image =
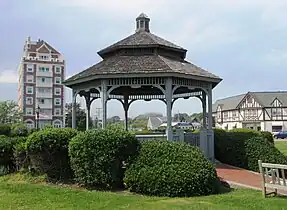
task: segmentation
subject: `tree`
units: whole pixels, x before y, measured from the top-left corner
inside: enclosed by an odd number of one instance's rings
[[[121,118],[118,116],[114,116],[108,119],[109,124],[110,123],[117,123],[121,121]]]
[[[15,101],[11,101],[7,100],[9,101],[1,101],[0,104],[0,122],[1,124],[10,123],[20,123],[23,121],[22,114],[16,102]]]
[[[181,122],[185,121],[189,121],[189,117],[187,113],[177,113],[175,114],[174,115],[174,120],[177,121]]]
[[[196,118],[200,120],[204,119],[203,118],[203,113],[193,113],[191,116],[191,118]]]
[[[86,129],[86,114],[85,110],[80,107],[80,103],[76,103],[76,128],[81,131],[87,130]],[[72,103],[66,103],[65,107],[66,111],[66,117],[65,119],[66,127],[72,127]],[[89,124],[91,128],[93,124],[93,123],[90,116],[90,122]]]

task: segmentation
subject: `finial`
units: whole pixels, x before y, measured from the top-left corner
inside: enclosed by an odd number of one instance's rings
[[[149,32],[150,32],[149,25],[150,19],[146,14],[142,13],[136,18],[136,32],[144,31]]]

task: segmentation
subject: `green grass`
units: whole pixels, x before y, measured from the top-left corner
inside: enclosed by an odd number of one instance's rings
[[[275,145],[281,152],[287,156],[287,141],[275,141]]]
[[[0,209],[10,210],[15,210],[19,209],[24,210],[32,210],[75,209],[82,209],[80,210],[91,209],[102,210],[109,209],[113,210],[120,209],[141,210],[139,209],[159,210],[163,209],[167,210],[172,209],[216,209],[220,210],[225,209],[269,209],[282,209],[286,208],[287,199],[275,197],[263,199],[260,191],[240,189],[235,190],[230,193],[203,197],[185,198],[167,198],[149,197],[137,195],[133,195],[127,192],[121,192],[117,193],[111,192],[107,192],[87,191],[82,189],[67,187],[52,186],[44,183],[44,178],[29,178],[29,176],[17,175],[0,177]]]

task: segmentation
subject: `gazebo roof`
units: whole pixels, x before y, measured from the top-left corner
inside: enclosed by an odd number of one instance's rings
[[[137,25],[136,32],[132,35],[98,52],[98,53],[103,59],[102,61],[71,77],[64,81],[64,84],[69,87],[81,83],[103,78],[113,78],[128,77],[132,76],[136,77],[157,76],[175,76],[185,78],[189,78],[212,82],[214,86],[222,80],[219,77],[189,62],[184,60],[187,50],[151,33],[149,29],[149,23],[150,19],[143,13],[136,18]]]

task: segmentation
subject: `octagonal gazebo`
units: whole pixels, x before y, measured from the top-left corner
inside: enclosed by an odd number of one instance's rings
[[[167,127],[167,140],[173,140],[172,125],[172,108],[175,101],[180,98],[198,97],[202,101],[203,117],[203,124],[200,135],[200,143],[202,148],[210,148],[205,150],[206,155],[213,159],[214,155],[213,150],[212,113],[212,89],[222,80],[219,77],[185,60],[187,50],[153,34],[150,31],[150,19],[144,14],[140,14],[136,19],[136,29],[135,33],[120,41],[98,52],[103,60],[87,69],[65,80],[64,83],[67,87],[71,88],[73,93],[73,103],[75,108],[77,94],[78,95],[85,97],[87,110],[87,130],[89,127],[89,120],[91,103],[97,98],[101,98],[102,108],[102,127],[105,128],[107,123],[107,101],[110,99],[117,99],[122,103],[125,113],[125,125],[128,130],[128,110],[131,103],[137,100],[162,100],[166,105]],[[76,112],[73,108],[72,119],[72,127],[76,128]]]

